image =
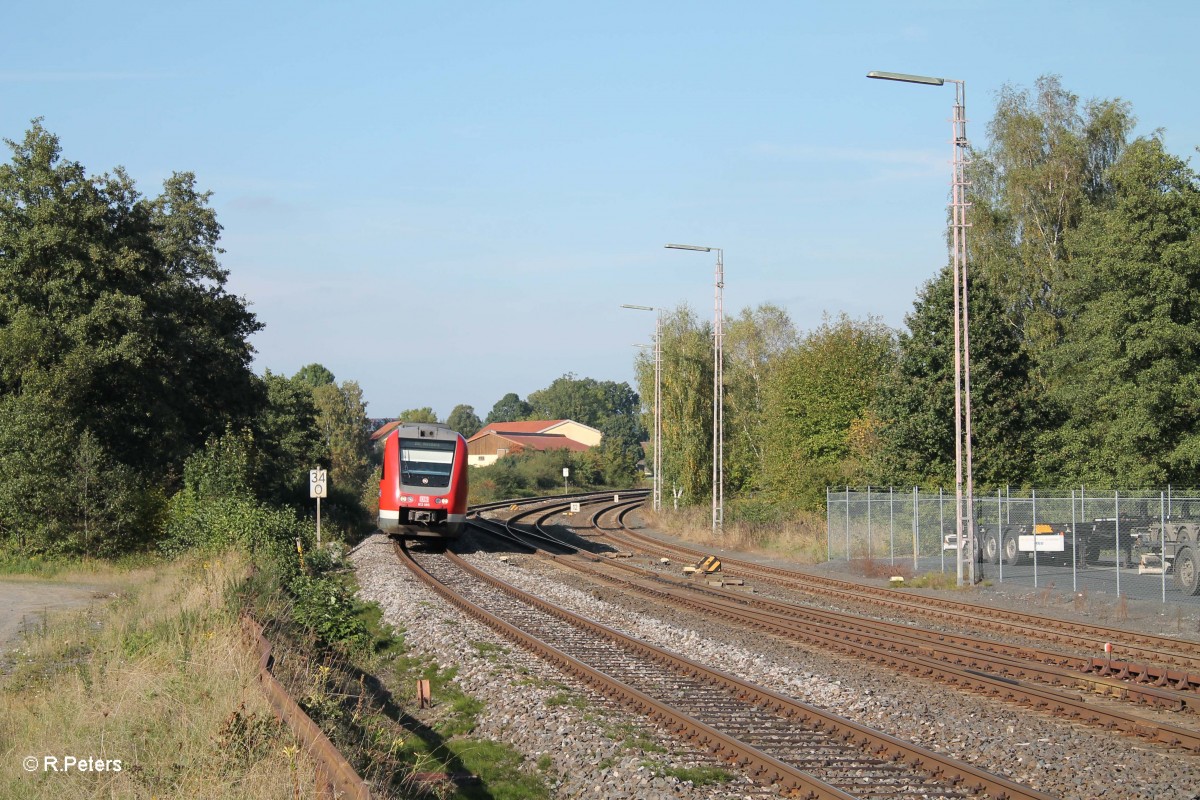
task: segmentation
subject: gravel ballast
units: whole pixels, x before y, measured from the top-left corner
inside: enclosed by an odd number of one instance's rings
[[[444,668],[457,667],[456,681],[464,692],[486,702],[472,736],[506,742],[527,758],[527,769],[544,773],[553,798],[673,799],[757,798],[774,793],[737,776],[730,782],[699,786],[665,773],[665,765],[678,769],[717,765],[711,758],[683,747],[531,655],[505,641],[481,624],[467,617],[425,587],[399,563],[387,538],[378,534],[367,539],[351,552],[362,599],[380,604],[386,621],[404,631],[412,655],[425,654]]]
[[[1111,798],[1195,800],[1200,797],[1200,757],[1146,745],[1134,739],[1076,725],[869,665],[666,609],[621,591],[599,586],[533,556],[512,556],[505,563],[495,556],[479,552],[468,559],[514,585],[626,633],[896,736],[962,759],[1054,796],[1080,800]],[[612,719],[622,720],[621,712],[603,704],[587,710],[545,704],[560,689],[515,685],[522,669],[546,682],[567,683],[557,672],[506,644],[505,663],[483,659],[469,641],[496,641],[489,630],[445,607],[398,564],[387,541],[376,536],[354,553],[363,597],[381,603],[390,622],[406,628],[411,645],[428,652],[444,665],[457,664],[463,689],[490,702],[477,734],[508,741],[533,761],[547,752],[554,759],[555,797],[735,797],[745,794],[729,784],[699,789],[636,769],[647,757],[622,753],[611,737]],[[450,616],[460,620],[454,626],[444,624]],[[1179,724],[1191,725],[1191,719],[1181,716]],[[658,753],[659,762],[675,759]]]

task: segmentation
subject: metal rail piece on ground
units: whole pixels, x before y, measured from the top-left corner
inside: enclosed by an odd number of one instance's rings
[[[257,649],[259,656],[259,680],[268,701],[277,717],[284,722],[301,742],[314,763],[316,775],[315,797],[319,800],[334,800],[339,797],[348,800],[370,800],[371,794],[368,786],[323,732],[292,698],[270,670],[273,662],[272,645],[265,638],[262,626],[247,615],[242,616],[243,629]]]

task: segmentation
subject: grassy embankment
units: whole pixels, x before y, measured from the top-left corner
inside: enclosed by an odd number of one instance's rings
[[[378,608],[350,600],[351,578],[340,559],[323,556],[299,570],[294,552],[285,571],[269,558],[249,581],[246,556],[231,552],[220,558],[185,557],[124,568],[90,562],[65,566],[51,562],[15,566],[59,582],[103,587],[102,596],[85,610],[44,616],[28,631],[0,681],[0,797],[63,800],[79,798],[312,798],[312,769],[289,731],[275,720],[258,685],[256,656],[242,639],[237,617],[244,604],[254,608],[275,648],[277,676],[363,775],[385,789],[379,797],[544,798],[544,776],[505,745],[470,736],[483,701],[463,694],[454,684],[454,672],[407,653],[402,634],[381,623]],[[25,771],[22,761],[28,757],[120,759],[121,771]],[[470,773],[480,780],[457,789],[451,784],[423,785],[419,778],[421,773]],[[417,678],[431,679],[436,702],[431,709],[415,709],[408,699]]]
[[[826,562],[827,548],[824,513],[819,512],[802,512],[788,521],[756,523],[726,520],[723,536],[717,537],[712,534],[710,509],[697,507],[657,514],[644,506],[639,512],[649,526],[686,540],[708,547],[718,547],[783,557],[801,564],[816,564]],[[907,563],[895,564],[870,559],[864,556],[855,557],[850,564],[851,571],[869,578],[887,579],[899,575],[905,578],[900,588],[957,589],[954,572],[932,571],[917,575]]]
[[[138,798],[188,797],[233,798],[289,798],[312,795],[312,773],[288,732],[275,721],[258,686],[256,659],[240,638],[236,608],[229,603],[231,589],[247,571],[244,559],[232,554],[220,560],[185,559],[132,569],[92,564],[84,572],[46,565],[35,569],[41,576],[54,575],[62,582],[102,585],[111,599],[97,601],[86,610],[45,616],[26,634],[0,685],[0,797],[65,799],[105,797]],[[29,757],[57,757],[64,767],[66,757],[120,760],[120,771],[46,771],[43,762],[32,772],[22,764]]]
[[[826,561],[825,527],[823,516],[816,513],[806,513],[788,521],[755,523],[726,519],[721,537],[713,536],[711,510],[708,506],[687,508],[676,511],[666,509],[657,515],[647,504],[639,512],[647,526],[698,544],[780,556],[805,564],[813,564]]]

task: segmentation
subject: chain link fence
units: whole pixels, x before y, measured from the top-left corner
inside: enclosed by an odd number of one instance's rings
[[[1009,489],[977,492],[973,499],[974,540],[972,544],[965,496],[963,513],[964,561],[973,558],[976,580],[1009,581],[1041,588],[1107,591],[1138,599],[1200,603],[1200,493],[1195,490],[1131,491],[1106,492],[1082,488],[1070,490],[1015,492]],[[829,560],[862,560],[908,567],[915,573],[958,570],[956,498],[954,492],[870,487],[865,490],[827,490],[827,547]],[[964,563],[963,575],[968,575],[971,564]]]

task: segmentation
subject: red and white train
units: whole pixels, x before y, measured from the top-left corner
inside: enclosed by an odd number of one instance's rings
[[[407,538],[451,539],[458,536],[464,523],[468,501],[468,457],[466,441],[462,435],[441,424],[403,423],[385,438],[382,478],[380,488],[378,524],[381,531]]]

